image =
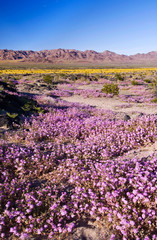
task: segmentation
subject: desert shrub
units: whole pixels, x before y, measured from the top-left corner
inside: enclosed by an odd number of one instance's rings
[[[55,74],[53,77],[54,82],[56,82],[60,80],[60,78],[59,74]]]
[[[140,74],[139,75],[142,80],[143,80],[144,76],[144,74],[142,73]]]
[[[121,74],[117,73],[116,72],[115,77],[116,79],[120,81],[123,81],[124,79],[124,78]]]
[[[157,78],[153,80],[150,84],[151,87],[156,88],[157,88]]]
[[[54,77],[50,75],[46,74],[48,75],[44,75],[43,77],[43,81],[48,84],[52,84],[53,79]]]
[[[133,86],[140,85],[140,83],[138,81],[134,80],[132,80],[131,83]]]
[[[157,96],[157,77],[154,81],[153,79],[153,83],[152,81],[149,85],[152,89],[155,96],[156,98]]]
[[[100,77],[101,79],[101,75],[100,74],[96,74],[95,77],[99,79]]]
[[[22,77],[22,75],[18,75],[14,74],[13,78],[16,80],[20,80]]]
[[[66,79],[67,77],[67,75],[63,73],[60,73],[58,74],[60,78]]]
[[[24,112],[30,112],[31,111],[35,113],[39,113],[43,112],[43,111],[40,106],[37,105],[36,102],[35,102],[31,100],[27,101],[21,108]]]
[[[32,107],[33,107],[33,103],[30,101],[28,101],[28,102],[24,104],[21,108],[23,111],[27,112],[31,111]]]
[[[119,93],[119,89],[118,84],[111,84],[105,83],[107,84],[104,84],[102,91],[103,92],[109,94],[118,95]]]
[[[9,118],[11,118],[15,119],[18,115],[17,113],[10,113],[8,112],[6,113]]]
[[[104,74],[102,74],[101,73],[100,78],[108,79],[108,76]]]
[[[153,103],[157,103],[157,97],[156,97],[150,101]]]
[[[99,77],[97,76],[93,76],[92,79],[94,81],[98,81]]]
[[[70,75],[69,78],[70,80],[74,81],[78,80],[78,76],[73,74],[74,75]]]
[[[144,82],[149,83],[151,83],[151,80],[149,79],[144,79]]]
[[[82,81],[86,81],[86,77],[84,76],[83,76],[79,79]]]

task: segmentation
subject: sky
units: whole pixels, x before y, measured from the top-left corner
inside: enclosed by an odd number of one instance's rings
[[[29,0],[25,1],[21,0],[0,0],[0,49],[25,50],[32,50],[36,51],[48,49],[55,49],[62,48],[66,49],[89,50],[93,50],[100,52],[107,50],[122,54],[130,55],[138,53],[146,53],[152,51],[157,51],[157,0],[79,0]]]

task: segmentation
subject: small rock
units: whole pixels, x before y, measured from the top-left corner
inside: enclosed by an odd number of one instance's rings
[[[141,117],[145,114],[141,112],[138,116]]]
[[[131,119],[131,117],[130,116],[126,114],[124,117],[124,121],[127,121]]]

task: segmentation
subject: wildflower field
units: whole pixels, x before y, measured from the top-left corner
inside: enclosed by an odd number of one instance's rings
[[[0,74],[63,74],[61,73],[66,74],[101,74],[120,73],[141,73],[139,72],[144,73],[151,74],[153,70],[154,71],[157,71],[157,68],[141,68],[119,69],[121,68],[115,69],[105,69],[99,68],[101,69],[0,69]]]
[[[101,228],[100,240],[157,240],[157,148],[148,155],[142,157],[137,155],[133,156],[128,153],[154,144],[157,140],[157,111],[152,114],[143,113],[127,120],[119,116],[117,111],[102,109],[83,104],[66,102],[62,98],[70,98],[76,95],[88,99],[95,99],[121,101],[122,105],[136,104],[152,107],[157,109],[156,101],[157,85],[157,69],[78,69],[76,70],[0,70],[1,81],[7,83],[10,88],[15,88],[18,92],[1,89],[0,94],[4,93],[21,97],[27,94],[30,99],[37,102],[38,106],[31,105],[32,109],[40,110],[26,116],[14,116],[20,119],[19,123],[13,121],[13,128],[5,131],[0,140],[0,239],[72,239],[73,234],[81,222],[93,221]],[[21,108],[26,112],[30,111],[30,105],[26,104]],[[5,112],[0,106],[1,115],[4,116]],[[12,113],[8,113],[7,117],[14,118]],[[18,78],[18,74],[23,75]],[[48,73],[49,77],[45,77]]]

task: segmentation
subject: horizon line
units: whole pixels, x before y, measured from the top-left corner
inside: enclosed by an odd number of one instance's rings
[[[106,50],[99,52],[101,51],[97,51],[92,49],[80,50],[76,49],[72,48],[74,49],[67,48],[63,48],[47,49],[38,50],[26,49],[10,49],[4,48],[6,49],[0,49],[1,52],[1,50],[14,51],[26,51],[39,52],[44,51],[59,50],[70,50],[84,52],[89,51],[93,51],[99,53],[109,52],[118,54],[119,55],[131,56],[139,54],[149,54],[147,53],[157,52],[157,49],[156,51],[154,50],[147,52],[138,52],[134,54],[130,54],[118,53],[115,51],[115,52],[110,50]]]

